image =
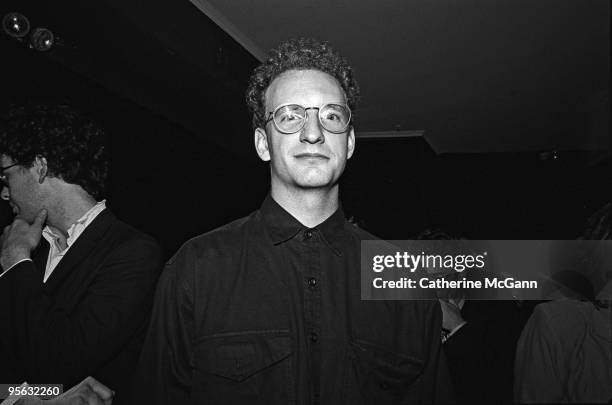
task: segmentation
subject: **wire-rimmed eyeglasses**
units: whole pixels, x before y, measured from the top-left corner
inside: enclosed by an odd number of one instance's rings
[[[19,165],[19,163],[15,163],[4,167],[0,167],[0,183],[1,181],[2,185],[7,185],[8,187],[8,184],[6,180],[6,176],[4,173],[4,171],[12,167]]]
[[[275,111],[269,113],[269,117],[265,122],[265,126],[272,120],[276,128],[279,132],[286,134],[292,134],[301,130],[305,125],[308,119],[307,111],[313,109],[319,110],[317,116],[322,127],[327,131],[333,133],[342,133],[346,131],[350,124],[351,120],[351,111],[347,105],[338,103],[329,103],[319,107],[306,107],[296,104],[283,104],[275,108]]]

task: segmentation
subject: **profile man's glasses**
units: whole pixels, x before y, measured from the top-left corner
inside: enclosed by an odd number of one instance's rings
[[[295,104],[284,104],[277,107],[273,112],[269,113],[269,118],[265,121],[266,126],[272,119],[277,130],[282,133],[287,134],[292,134],[301,130],[305,125],[308,119],[307,111],[313,109],[318,110],[318,118],[321,125],[326,131],[333,133],[342,133],[346,131],[351,121],[351,112],[347,105],[342,104],[330,103],[319,107],[306,107]]]
[[[4,185],[8,185],[6,181],[6,176],[4,173],[4,171],[10,168],[18,165],[20,163],[15,163],[4,167],[0,167],[0,182]]]

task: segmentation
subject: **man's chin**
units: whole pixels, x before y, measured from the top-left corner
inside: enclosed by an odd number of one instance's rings
[[[322,188],[327,188],[331,187],[335,184],[333,180],[330,176],[306,176],[297,180],[296,182],[298,186],[305,189]]]
[[[305,189],[319,189],[332,188],[337,182],[338,178],[328,170],[322,170],[321,168],[311,167],[304,170],[296,171],[286,176],[276,178],[273,174],[272,182],[278,181],[279,185],[284,184],[286,187],[307,190]]]

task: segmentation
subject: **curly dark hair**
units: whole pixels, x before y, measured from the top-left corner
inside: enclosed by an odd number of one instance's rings
[[[265,127],[265,91],[274,79],[286,71],[291,70],[305,70],[312,69],[321,71],[330,75],[338,81],[346,96],[348,106],[353,112],[356,108],[359,100],[359,87],[351,67],[345,59],[336,52],[328,43],[309,38],[298,38],[289,40],[280,44],[277,48],[272,50],[267,60],[256,68],[251,76],[246,93],[246,100],[248,108],[253,115],[252,121],[253,129]]]
[[[108,169],[108,162],[105,133],[98,124],[69,104],[32,103],[25,105],[11,105],[6,113],[0,118],[0,152],[18,163],[30,168],[37,157],[44,157],[47,162],[49,176],[60,178],[68,183],[77,184],[97,200],[103,196]]]

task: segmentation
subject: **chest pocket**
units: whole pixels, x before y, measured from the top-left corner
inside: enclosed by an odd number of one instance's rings
[[[347,403],[356,404],[401,404],[418,402],[418,381],[423,369],[423,362],[418,359],[402,354],[386,350],[379,346],[364,341],[354,340],[349,344],[348,356],[347,393]]]
[[[252,331],[222,334],[201,339],[196,346],[195,354],[196,360],[192,397],[195,403],[234,404],[249,403],[260,404],[281,401],[277,403],[294,403],[294,385],[292,369],[292,340],[288,331],[278,331]]]

